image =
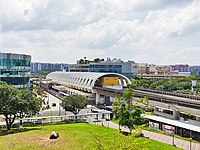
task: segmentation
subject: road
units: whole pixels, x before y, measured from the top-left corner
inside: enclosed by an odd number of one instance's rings
[[[72,115],[73,113],[68,111],[64,112],[66,111],[60,106],[61,100],[60,100],[56,97],[51,94],[47,93],[47,97],[45,99],[45,103],[48,104],[49,104],[50,108],[51,109],[44,110],[39,112],[39,114],[43,116],[46,115],[62,115],[67,114]]]

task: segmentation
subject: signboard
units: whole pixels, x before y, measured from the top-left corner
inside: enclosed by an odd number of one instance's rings
[[[175,130],[175,127],[173,126],[162,124],[162,130],[168,132],[172,134]]]
[[[163,124],[162,127],[163,129],[173,131],[176,129],[172,126]]]

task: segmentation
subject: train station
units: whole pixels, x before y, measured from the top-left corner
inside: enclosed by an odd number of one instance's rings
[[[194,140],[200,141],[200,127],[198,126],[183,122],[176,120],[174,120],[158,116],[150,115],[146,115],[146,113],[143,117],[149,120],[149,127],[157,130],[161,130],[169,133],[178,135],[182,137],[190,138]]]
[[[52,86],[51,87],[55,89],[59,92],[62,92],[62,94],[73,94],[75,93],[84,95],[89,98],[90,101],[94,101],[94,104],[102,103],[106,101],[107,99],[111,99],[117,95],[117,92],[123,91],[127,86],[130,82],[129,78],[123,75],[116,73],[105,73],[85,72],[53,72],[49,74],[48,74],[46,78],[48,80],[49,80]]]

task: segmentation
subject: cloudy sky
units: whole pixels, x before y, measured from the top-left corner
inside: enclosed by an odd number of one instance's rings
[[[32,55],[32,61],[51,62],[60,62],[75,63],[77,59],[85,57],[89,59],[93,59],[97,57],[104,58],[120,58],[123,60],[133,60],[136,62],[144,62],[158,64],[172,64],[187,63],[191,65],[200,65],[200,0],[111,0],[0,0],[0,52],[9,52],[24,53]]]

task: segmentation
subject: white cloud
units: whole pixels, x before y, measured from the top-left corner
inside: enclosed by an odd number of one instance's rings
[[[137,62],[145,62],[161,64],[184,63],[195,64],[199,64],[198,57],[200,54],[200,43],[199,39],[200,33],[200,2],[197,0],[192,1],[188,0],[179,0],[175,1],[171,0],[129,0],[125,1],[117,0],[113,1],[109,0],[78,0],[74,1],[68,0],[61,0],[57,1],[53,0],[14,0],[10,1],[4,0],[0,0],[0,47],[1,51],[27,53],[33,55],[33,61],[64,62],[74,62],[78,59],[85,56],[92,59],[95,57],[112,57],[121,58],[125,60],[131,59]]]

